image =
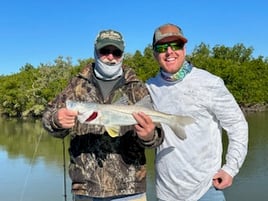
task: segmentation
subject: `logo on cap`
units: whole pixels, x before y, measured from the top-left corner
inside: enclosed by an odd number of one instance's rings
[[[110,45],[112,45],[116,47],[122,51],[124,51],[124,41],[122,36],[119,32],[112,30],[104,30],[106,31],[101,31],[98,35],[96,39],[95,46],[97,49],[101,49],[103,47]]]

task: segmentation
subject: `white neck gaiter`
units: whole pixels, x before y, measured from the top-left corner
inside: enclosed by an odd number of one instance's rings
[[[109,64],[105,63],[99,59],[98,55],[97,54],[96,49],[94,52],[95,64],[95,66],[94,71],[96,76],[101,79],[106,80],[112,80],[119,77],[123,74],[122,65],[123,60],[123,56],[121,57],[119,62],[115,64]]]

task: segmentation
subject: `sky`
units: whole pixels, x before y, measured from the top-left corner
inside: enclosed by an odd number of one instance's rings
[[[30,64],[37,68],[40,64],[53,64],[55,59],[60,56],[64,58],[71,57],[73,65],[77,64],[79,59],[93,58],[94,42],[99,31],[106,29],[113,29],[119,31],[123,34],[126,44],[125,52],[133,54],[137,50],[143,51],[151,42],[154,30],[159,26],[166,23],[172,23],[181,27],[188,42],[186,46],[187,50],[187,54],[191,54],[195,47],[203,43],[212,48],[217,45],[223,45],[227,47],[232,47],[241,42],[246,48],[253,47],[253,57],[263,56],[264,58],[268,57],[268,1],[264,0],[189,0],[185,1],[135,0],[130,1],[124,0],[109,1],[105,0],[47,0],[43,1],[33,0],[5,0],[1,1],[0,14],[0,75],[8,75],[20,72],[21,67]]]

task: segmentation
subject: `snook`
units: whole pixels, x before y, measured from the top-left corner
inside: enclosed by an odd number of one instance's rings
[[[180,139],[185,139],[186,135],[184,130],[184,126],[193,123],[194,119],[190,117],[186,116],[181,116],[168,114],[160,112],[143,107],[135,105],[123,105],[101,104],[85,102],[80,102],[68,100],[67,99],[66,104],[67,109],[74,110],[78,111],[78,119],[80,123],[100,125],[104,126],[106,130],[111,137],[115,137],[118,136],[120,126],[127,125],[133,125],[137,123],[132,114],[135,112],[142,112],[151,117],[152,121],[155,123],[162,123],[168,125],[173,131]]]

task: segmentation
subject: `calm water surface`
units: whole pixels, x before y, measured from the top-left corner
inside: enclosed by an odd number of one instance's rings
[[[49,136],[42,128],[40,121],[24,121],[0,119],[0,176],[1,186],[0,190],[1,200],[6,201],[65,201],[65,192],[64,183],[66,180],[66,195],[68,201],[72,201],[72,197],[70,191],[70,181],[67,173],[65,181],[64,179],[63,153],[65,153],[67,164],[69,160],[67,151],[63,152],[63,140]],[[268,112],[249,114],[246,116],[249,123],[250,133],[249,152],[245,162],[240,172],[235,178],[233,186],[224,191],[228,201],[268,201],[268,137],[267,133],[268,129]],[[148,168],[148,201],[155,201],[154,180],[154,170],[153,166],[154,154],[153,150],[147,150]],[[64,141],[67,150],[68,144],[68,137]]]

